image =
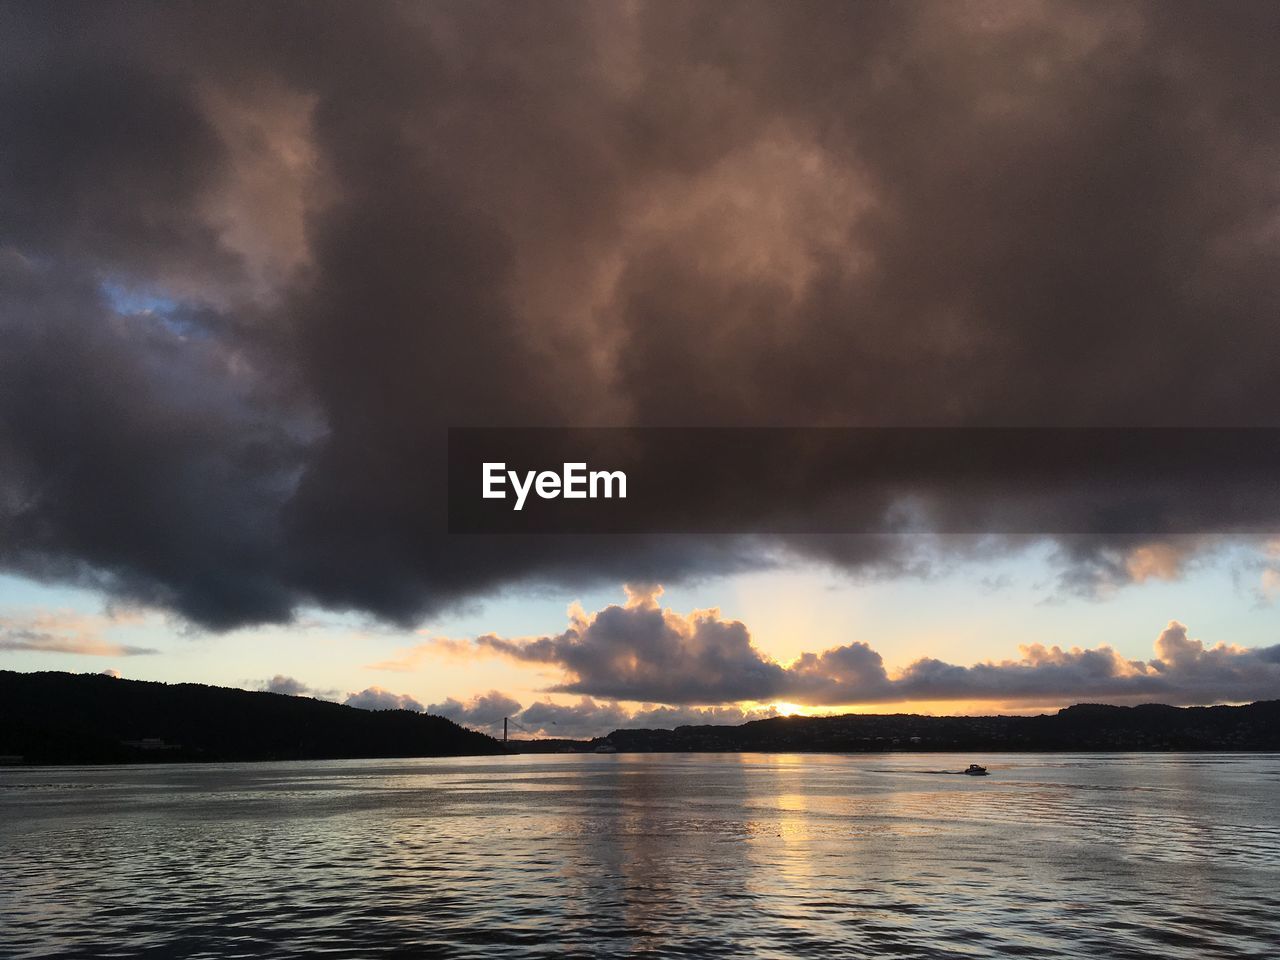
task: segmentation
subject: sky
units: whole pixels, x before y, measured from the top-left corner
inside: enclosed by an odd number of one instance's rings
[[[1271,49],[1280,14],[1274,4],[1016,3],[611,4],[106,4],[0,5],[0,450],[0,669],[114,670],[126,677],[225,684],[444,713],[480,726],[510,714],[527,730],[585,736],[623,724],[739,720],[772,712],[1043,710],[1081,701],[1209,703],[1280,697],[1280,563],[1270,475],[1254,475],[1233,510],[1252,510],[1250,533],[1190,533],[1155,522],[1143,533],[1036,536],[449,536],[445,522],[443,431],[460,426],[1276,427],[1279,407],[1280,69]],[[1048,484],[989,507],[999,519],[1033,504],[1061,524],[1079,505]],[[744,505],[744,526],[770,508]]]

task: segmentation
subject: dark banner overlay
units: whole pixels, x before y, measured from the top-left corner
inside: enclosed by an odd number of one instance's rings
[[[448,512],[450,533],[808,533],[1121,534],[1273,533],[1280,530],[1280,429],[701,428],[457,428],[449,430]]]

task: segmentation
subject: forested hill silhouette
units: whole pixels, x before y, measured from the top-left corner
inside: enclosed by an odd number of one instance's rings
[[[403,710],[369,711],[311,698],[185,683],[171,684],[120,679],[99,675],[53,672],[21,673],[0,670],[0,755],[30,764],[418,757],[498,754],[504,752],[502,745],[491,737],[465,729],[447,719]]]
[[[1003,750],[1023,751],[1280,750],[1280,699],[1240,706],[1178,707],[1156,704],[1127,707],[1082,703],[1045,716],[945,716],[857,714],[827,717],[779,717],[749,722],[738,726],[683,726],[674,730],[622,729],[590,743],[589,750],[603,745],[621,752],[743,751],[780,752],[804,751],[867,752],[894,750],[941,751]]]
[[[0,758],[32,764],[364,758],[490,755],[505,752],[502,743],[443,718],[401,710],[369,711],[309,698],[187,683],[173,684],[128,680],[93,674],[0,672]],[[1077,750],[1280,750],[1280,699],[1246,705],[1182,708],[1153,704],[1131,707],[1083,704],[1042,716],[935,717],[909,714],[771,718],[733,726],[683,726],[674,730],[624,729],[591,741],[516,741],[510,745],[515,752],[591,751],[601,747],[622,752],[752,751],[771,752],[826,751],[830,752],[992,750],[1058,751]]]

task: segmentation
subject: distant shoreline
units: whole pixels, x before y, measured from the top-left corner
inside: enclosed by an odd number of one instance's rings
[[[442,757],[602,753],[948,754],[1041,753],[1280,753],[1280,699],[1239,706],[1176,707],[1154,704],[1131,707],[1083,704],[1039,716],[934,717],[910,714],[855,714],[827,717],[777,717],[731,726],[684,726],[669,730],[622,729],[591,740],[546,739],[503,742],[440,717],[403,710],[370,711],[311,698],[199,685],[126,680],[92,674],[0,672],[0,769],[39,766],[415,759]]]
[[[909,757],[976,757],[989,763],[992,758],[1038,756],[1085,756],[1116,760],[1128,756],[1225,756],[1260,757],[1280,755],[1280,749],[1094,750],[1008,750],[979,752],[971,750],[956,749],[935,751],[901,750],[870,752],[815,750],[690,751],[640,751],[598,754],[591,750],[571,751],[528,751],[512,750],[496,754],[475,754],[285,758],[241,760],[145,760],[91,763],[32,763],[0,764],[0,778],[9,772],[22,771],[85,769],[141,769],[187,767],[235,766],[395,761],[440,761],[482,759],[500,760],[505,757],[577,757],[591,759],[641,755],[658,757],[725,756],[867,757],[882,756]],[[944,775],[962,775],[962,770],[916,771]]]

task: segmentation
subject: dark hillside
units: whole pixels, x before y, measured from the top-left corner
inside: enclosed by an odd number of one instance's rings
[[[368,711],[315,699],[194,684],[166,684],[60,672],[19,673],[0,670],[0,755],[21,756],[25,763],[89,763],[415,757],[502,754],[502,744],[485,735],[469,731],[444,718],[405,711]]]
[[[737,726],[686,726],[671,730],[619,730],[590,744],[589,749],[605,743],[621,752],[746,751],[783,752],[796,751],[868,752],[892,750],[948,751],[977,749],[1043,751],[1280,750],[1280,700],[1271,700],[1241,706],[1177,707],[1155,704],[1132,707],[1082,704],[1041,716],[974,716],[938,717],[908,714],[885,715],[861,714],[827,717],[780,717],[754,721]]]

